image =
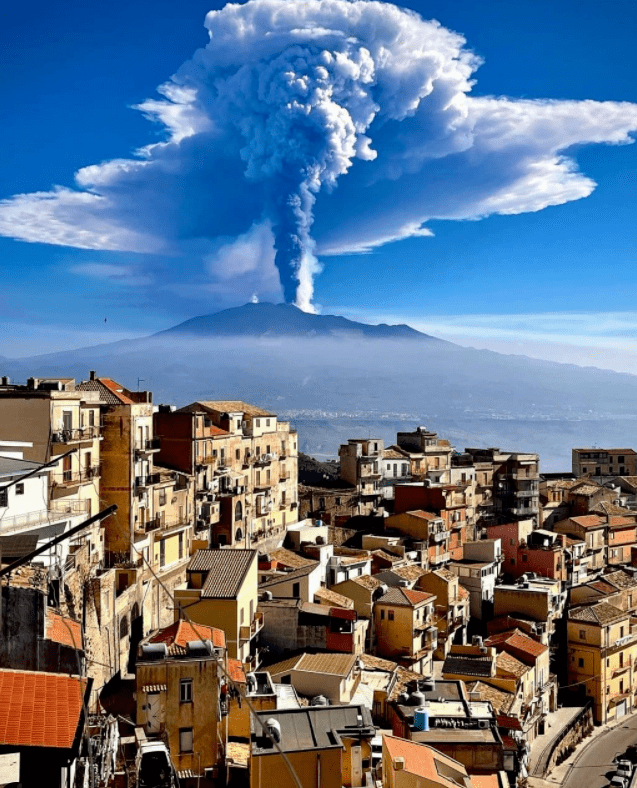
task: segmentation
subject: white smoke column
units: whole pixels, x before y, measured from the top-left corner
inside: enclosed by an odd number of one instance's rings
[[[271,220],[275,236],[276,260],[286,300],[312,311],[313,280],[320,267],[315,255],[311,231],[315,198],[321,189],[334,189],[338,178],[346,173],[355,159],[372,160],[377,156],[366,133],[374,122],[399,121],[415,113],[422,99],[431,93],[438,78],[453,83],[456,100],[453,116],[463,112],[461,99],[470,88],[469,77],[477,62],[472,54],[462,49],[464,39],[432,22],[425,22],[416,14],[385,3],[362,0],[252,0],[242,5],[231,4],[206,16],[211,42],[176,73],[171,82],[185,92],[193,91],[204,114],[212,119],[217,136],[240,139],[238,154],[245,163],[245,177],[266,186],[267,200],[264,218]],[[146,110],[161,115],[159,101]]]

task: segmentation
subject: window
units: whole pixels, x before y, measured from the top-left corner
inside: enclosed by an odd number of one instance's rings
[[[623,464],[625,461],[625,456],[623,455],[619,455],[621,456],[618,456],[617,460],[619,464]]]
[[[166,504],[166,489],[162,487],[159,491],[158,502],[159,506],[165,506]]]
[[[266,454],[270,454],[271,452],[271,447],[270,445],[266,445]]]
[[[582,471],[585,475],[587,473],[587,469],[588,468],[584,467],[583,466]]]
[[[340,506],[341,504],[341,499],[340,497],[336,497],[335,500],[335,504],[336,506]]]
[[[123,616],[120,620],[119,635],[121,639],[127,637],[129,633],[129,625],[127,616]]]
[[[179,728],[179,748],[181,753],[193,752],[193,728]]]
[[[192,703],[193,699],[193,680],[189,678],[180,680],[180,703]]]
[[[95,425],[95,411],[93,410],[89,410],[88,413],[88,423],[90,427],[96,426]]]
[[[624,626],[620,626],[620,636],[619,634],[620,639],[624,637]]]
[[[242,504],[240,500],[236,502],[235,511],[235,522],[237,521],[241,521],[243,517],[242,506]]]
[[[324,497],[320,497],[319,500],[319,509],[321,510],[325,510],[326,506],[326,500]]]
[[[179,559],[183,559],[184,545],[184,536],[183,532],[179,532],[178,537],[178,551]]]
[[[235,452],[235,460],[240,460],[240,449],[237,449]]]
[[[385,618],[385,611],[386,610],[382,609],[380,611],[380,616],[381,620],[384,620]]]
[[[397,465],[395,462],[393,465],[393,476],[396,477],[397,477]]]
[[[582,640],[586,640],[586,630],[580,629],[579,632],[579,638]]]
[[[255,449],[255,453],[258,457],[261,453],[260,446],[256,446]]]
[[[292,595],[295,599],[300,597],[300,583],[296,582],[293,585],[292,591]]]
[[[510,559],[510,564],[513,565],[515,565],[515,559],[513,558]]]
[[[514,539],[510,539],[510,545],[513,546],[516,544],[516,540]]]
[[[18,495],[23,495],[24,493],[24,483],[19,483],[15,485],[15,494]]]
[[[583,658],[579,658],[578,661],[578,667],[582,668],[583,666],[584,668],[584,660]]]
[[[266,427],[270,427],[271,420],[270,419],[266,419]]]
[[[394,611],[392,610],[388,610],[388,619],[389,621],[393,621],[394,619]]]
[[[260,419],[256,419],[256,426],[259,427],[260,427]]]
[[[527,554],[523,554],[522,558],[523,562],[527,562],[528,560],[528,556]]]
[[[160,567],[164,567],[166,560],[166,540],[162,539],[160,542]]]

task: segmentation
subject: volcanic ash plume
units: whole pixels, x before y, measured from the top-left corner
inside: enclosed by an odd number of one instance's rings
[[[469,89],[466,80],[475,64],[471,55],[462,50],[463,39],[412,13],[384,3],[342,0],[253,0],[243,5],[229,5],[206,16],[211,41],[172,78],[183,89],[196,90],[197,102],[214,123],[218,133],[240,139],[238,154],[244,163],[246,178],[265,187],[264,217],[271,221],[275,236],[276,260],[286,300],[311,311],[314,275],[320,270],[311,234],[314,202],[321,189],[333,190],[339,177],[347,173],[355,158],[371,161],[377,157],[365,133],[374,122],[399,121],[415,112],[421,100],[432,91],[434,82],[452,62],[461,91]]]

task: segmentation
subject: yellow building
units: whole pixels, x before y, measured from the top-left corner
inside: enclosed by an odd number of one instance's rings
[[[449,652],[453,643],[462,644],[466,643],[466,631],[469,618],[469,594],[459,583],[458,576],[445,568],[421,575],[416,584],[417,589],[433,594],[435,598],[435,622],[438,629],[438,639],[435,655],[436,659],[443,660]]]
[[[427,675],[432,671],[433,652],[436,648],[438,631],[434,621],[434,604],[435,598],[432,594],[399,587],[388,589],[386,593],[375,602],[374,617],[376,640],[376,652],[379,656],[396,659],[402,666]]]
[[[227,668],[224,633],[218,629],[178,621],[144,639],[139,647],[136,666],[137,700],[137,722],[149,737],[166,737],[174,765],[178,772],[189,771],[199,778],[200,784],[211,786],[223,779],[227,741],[227,719],[229,704],[225,675]]]
[[[575,608],[569,611],[567,624],[569,684],[581,683],[586,697],[594,699],[594,720],[600,724],[619,718],[635,709],[634,693],[637,689],[634,666],[637,655],[637,627],[631,627],[630,615],[605,601],[592,605]]]
[[[225,632],[229,658],[240,660],[250,670],[255,670],[259,663],[259,634],[263,626],[263,613],[257,612],[258,598],[257,550],[234,549],[230,550],[198,550],[187,567],[187,582],[175,590],[176,618],[180,618],[184,610],[192,621],[219,628]]]

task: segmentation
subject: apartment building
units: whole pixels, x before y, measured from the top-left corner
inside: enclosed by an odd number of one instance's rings
[[[572,448],[572,472],[576,477],[587,476],[595,477],[614,476],[637,476],[637,452],[630,448],[593,448]]]
[[[202,401],[190,404],[176,411],[162,405],[155,415],[155,429],[162,442],[158,459],[164,466],[195,476],[196,518],[198,528],[210,530],[211,546],[237,546],[247,549],[263,539],[283,534],[287,525],[298,521],[298,437],[287,422],[280,421],[276,415],[242,401]]]
[[[224,633],[220,629],[178,621],[165,629],[151,633],[139,646],[136,667],[137,724],[143,726],[147,737],[166,737],[173,763],[179,773],[190,773],[204,786],[216,786],[218,779],[223,779],[228,733],[229,698],[226,684],[227,662]]]
[[[446,484],[432,485],[424,484],[407,484],[396,487],[394,512],[398,513],[420,509],[434,513],[442,519],[448,532],[447,550],[451,559],[462,559],[462,546],[474,534],[474,524],[469,513],[474,511],[471,486]]]
[[[382,491],[384,443],[381,439],[350,439],[347,444],[342,444],[339,449],[340,467],[340,478],[357,489],[358,496],[357,514],[364,515],[376,514],[382,509],[383,489]]]
[[[538,640],[547,646],[555,639],[557,623],[562,617],[565,608],[566,594],[559,579],[533,576],[529,574],[521,576],[515,584],[497,584],[494,593],[494,617],[510,616],[517,617],[529,622]]]
[[[606,516],[594,514],[580,516],[570,517],[554,524],[553,529],[555,533],[564,534],[576,540],[584,541],[586,545],[586,558],[588,574],[598,573],[607,565],[607,551],[606,532],[608,523]]]
[[[433,569],[446,565],[451,557],[449,546],[452,535],[452,531],[439,514],[418,509],[410,509],[390,516],[385,519],[385,528],[410,538],[414,544],[420,546],[423,567]],[[410,485],[406,487],[400,487],[396,489],[397,496],[396,501],[400,500],[398,496],[406,489],[410,490],[414,489],[421,491],[422,487]]]
[[[263,614],[258,611],[258,588],[257,551],[238,549],[232,550],[199,550],[192,558],[186,570],[186,583],[175,589],[176,619],[181,618],[182,610],[188,612],[188,618],[194,622],[221,629],[225,632],[229,658],[240,660],[250,670],[255,670],[260,663],[259,634],[263,626]]]
[[[397,446],[391,446],[384,449],[380,463],[381,477],[381,487],[383,498],[387,500],[393,499],[394,495],[394,489],[396,485],[407,481],[411,481],[411,459],[409,454]]]
[[[432,432],[422,425],[412,432],[397,432],[397,447],[409,455],[411,463],[411,476],[420,480],[426,479],[433,483],[449,484],[451,480],[451,457],[453,449],[448,440],[439,439],[437,433]]]
[[[449,570],[458,576],[460,585],[464,587],[469,594],[470,602],[470,616],[477,619],[482,620],[490,618],[493,612],[493,603],[496,577],[498,577],[503,559],[500,538],[467,542],[464,546],[464,558],[459,561],[454,561],[449,564]]]
[[[466,643],[467,626],[469,621],[469,593],[461,586],[457,575],[446,568],[442,568],[420,576],[417,582],[417,589],[434,595],[435,599],[434,607],[435,621],[438,631],[437,645],[434,657],[439,660],[444,660],[454,643],[462,645]]]
[[[594,720],[601,725],[617,719],[634,710],[634,693],[637,688],[634,665],[637,657],[637,631],[631,624],[630,614],[603,600],[593,605],[578,607],[569,610],[567,624],[568,654],[568,683],[579,687],[581,696],[594,699]]]
[[[434,616],[435,597],[429,593],[397,587],[388,589],[376,602],[374,608],[374,626],[376,638],[376,652],[379,656],[394,659],[402,665],[425,675],[431,675],[433,654],[436,648],[438,632]]]

